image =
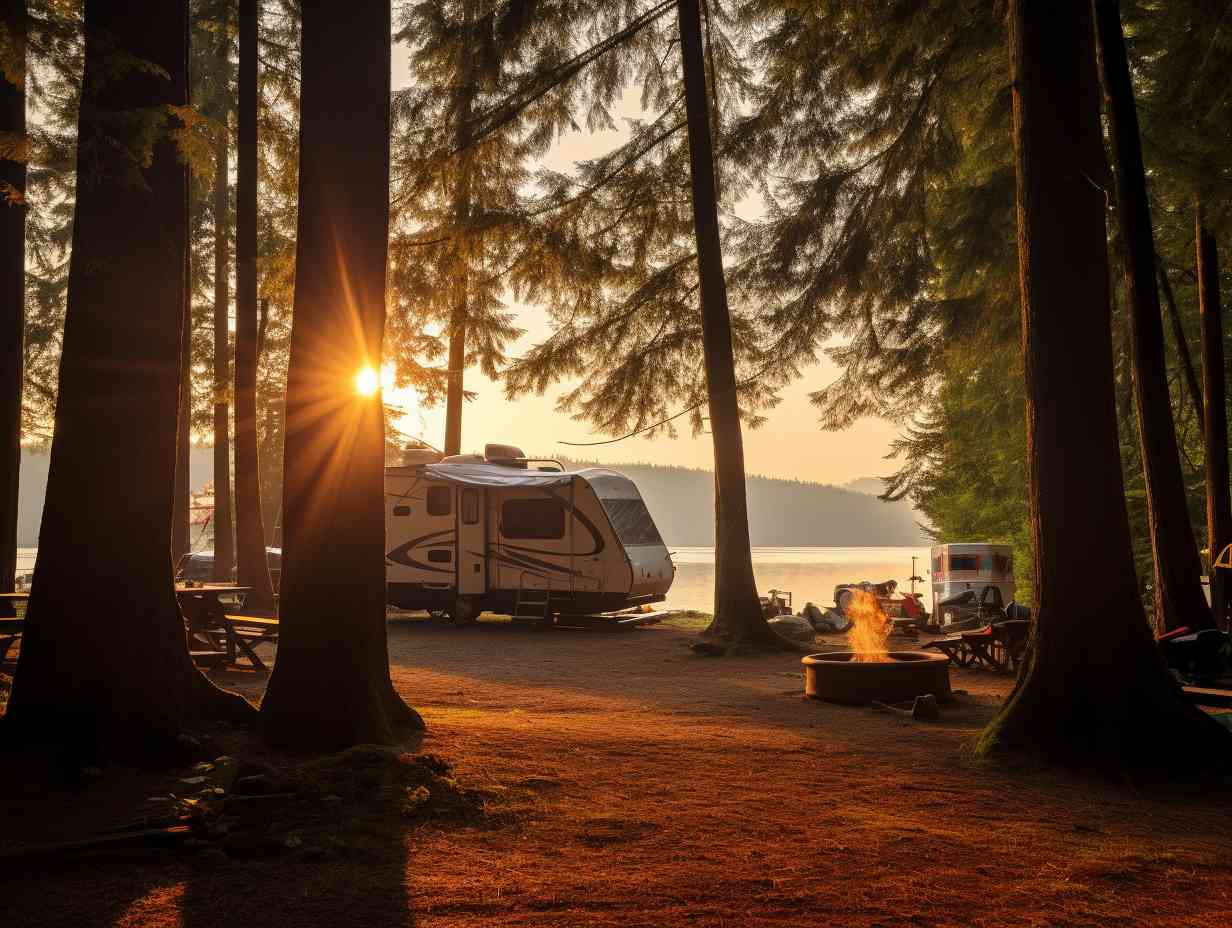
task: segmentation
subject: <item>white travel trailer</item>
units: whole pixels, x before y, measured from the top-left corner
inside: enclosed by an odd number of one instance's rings
[[[978,601],[986,587],[992,587],[997,592],[988,594],[987,605],[1005,605],[1013,600],[1015,591],[1012,546],[1004,544],[976,543],[955,543],[932,546],[931,550],[932,614],[937,624],[946,624],[945,608],[940,606],[940,602],[971,590]]]
[[[484,455],[456,455],[437,462],[385,468],[387,601],[399,607],[447,614],[457,621],[472,621],[481,611],[493,611],[536,622],[551,622],[556,615],[587,616],[663,600],[674,578],[675,566],[634,483],[620,473],[598,467],[566,472],[557,465],[533,468],[517,448],[488,445]]]

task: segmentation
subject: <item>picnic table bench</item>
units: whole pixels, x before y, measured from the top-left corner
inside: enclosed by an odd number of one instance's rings
[[[0,594],[0,638],[0,664],[6,659],[9,650],[22,636],[24,629],[24,618],[17,617],[15,608],[16,604],[25,604],[28,600],[29,594],[25,592],[7,592]]]
[[[207,584],[202,586],[177,586],[176,591],[191,634],[208,645],[210,650],[194,652],[194,658],[199,664],[220,663],[234,664],[241,655],[257,670],[268,670],[267,666],[257,654],[254,647],[263,642],[277,642],[279,621],[277,617],[239,614],[233,610],[241,605],[251,587],[220,584]]]
[[[1187,699],[1194,705],[1216,708],[1232,708],[1232,680],[1225,682],[1221,681],[1221,685],[1216,687],[1208,687],[1184,685],[1182,689]]]
[[[255,616],[236,614],[225,614],[224,619],[224,628],[230,647],[242,652],[257,670],[267,669],[264,663],[255,652],[254,647],[263,642],[278,642],[279,619],[275,617]]]
[[[941,651],[954,663],[963,668],[980,667],[999,672],[1016,672],[1023,655],[1029,630],[1029,621],[1020,619],[1012,619],[991,624],[980,629],[962,632],[926,643],[923,647]]]
[[[191,656],[197,665],[212,666],[222,663],[234,663],[237,655],[237,643],[227,632],[226,612],[241,603],[251,588],[224,584],[183,585],[177,584],[175,590],[189,634]],[[194,643],[205,647],[193,647]]]

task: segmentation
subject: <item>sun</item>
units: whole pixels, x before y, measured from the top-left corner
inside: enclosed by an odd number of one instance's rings
[[[381,387],[381,380],[376,371],[372,366],[366,366],[358,372],[355,378],[355,388],[358,394],[365,396],[374,396]]]

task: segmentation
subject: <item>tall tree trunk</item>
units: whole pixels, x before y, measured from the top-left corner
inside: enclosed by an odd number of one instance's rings
[[[390,119],[390,6],[388,0],[353,0],[345,4],[307,4],[303,6],[298,241],[285,426],[284,479],[284,544],[279,654],[261,710],[263,730],[270,743],[298,749],[336,749],[359,742],[391,742],[396,724],[422,725],[422,720],[396,694],[389,675],[385,617],[383,408],[380,393],[362,397],[355,389],[356,374],[367,365],[379,370],[384,319],[388,223]]]
[[[451,317],[449,339],[444,453],[448,455],[459,454],[461,449],[461,425],[464,397],[464,372],[466,361],[466,293],[467,285],[464,280],[457,285],[460,292],[459,302]]]
[[[1024,354],[1030,510],[1035,556],[1036,615],[1025,664],[1013,694],[983,735],[981,751],[1012,750],[1099,768],[1188,767],[1227,760],[1232,737],[1201,712],[1187,705],[1157,654],[1137,592],[1116,431],[1104,195],[1091,181],[1106,177],[1090,6],[1061,0],[1012,0],[1009,9],[1023,350]]]
[[[230,243],[228,134],[226,130],[229,106],[226,95],[224,77],[220,108],[220,120],[225,129],[217,146],[213,202],[214,226],[214,350],[213,376],[214,398],[213,412],[214,426],[214,575],[217,580],[232,581],[235,562],[230,473],[229,415],[230,411],[229,314],[229,257]],[[227,20],[224,14],[218,54],[219,75],[225,75],[229,69],[228,53]]]
[[[469,41],[474,15],[472,2],[466,2],[463,9],[464,38],[460,44],[457,84],[454,103],[455,129],[455,144],[458,151],[458,164],[453,206],[455,226],[458,231],[453,241],[456,263],[454,285],[455,305],[450,320],[444,454],[460,454],[467,336],[470,240],[465,231],[471,213],[471,166],[472,154],[470,148],[472,108],[476,90],[474,76],[475,53]]]
[[[172,543],[172,561],[174,570],[191,550],[191,451],[192,353],[192,282],[191,247],[185,246],[183,253],[185,285],[181,289],[183,305],[182,311],[178,421],[174,485],[173,490]],[[191,217],[191,184],[184,184],[185,217]],[[191,17],[185,17],[185,48],[191,48]],[[186,75],[186,100],[192,105],[192,91],[191,82]]]
[[[85,58],[78,140],[78,178],[63,346],[46,503],[24,639],[6,722],[18,736],[42,740],[77,740],[122,746],[129,757],[164,759],[182,725],[203,714],[249,717],[254,711],[242,698],[216,689],[192,664],[172,581],[170,551],[185,280],[183,251],[187,247],[186,170],[167,131],[173,128],[165,108],[186,103],[186,1],[149,0],[119,4],[106,0],[87,0],[85,7]],[[135,111],[167,119],[148,165],[132,160],[146,125],[130,119]],[[134,59],[151,63],[171,77],[123,64]]]
[[[258,200],[257,196],[258,0],[239,0],[239,99],[237,132],[236,278],[235,409],[235,522],[237,546],[237,576],[239,584],[251,587],[244,605],[248,610],[272,611],[275,606],[265,549],[265,534],[260,490],[256,402],[258,321],[257,238]]]
[[[1156,254],[1157,273],[1160,289],[1167,307],[1174,338],[1189,394],[1197,420],[1202,423],[1204,417],[1202,392],[1184,331],[1180,314],[1168,276],[1162,261]]]
[[[190,505],[191,489],[191,392],[192,386],[191,363],[192,334],[191,315],[192,311],[190,288],[185,286],[184,322],[181,343],[181,366],[173,508],[172,559],[176,566],[191,549]],[[191,269],[187,259],[185,265],[185,279],[191,281]]]
[[[1230,499],[1225,367],[1217,244],[1213,235],[1205,226],[1202,205],[1197,202],[1195,220],[1196,262],[1202,339],[1201,349],[1204,395],[1204,421],[1207,530],[1213,615],[1218,624],[1227,629],[1229,620],[1228,569],[1213,566],[1224,548],[1232,543],[1232,503]]]
[[[20,440],[24,357],[26,162],[23,155],[14,160],[0,159],[0,263],[0,591],[13,591],[15,582],[21,444]],[[14,141],[25,138],[26,126],[25,60],[26,54],[26,0],[4,3],[0,26],[5,30],[6,56],[15,72],[0,74],[0,132]]]
[[[709,628],[711,635],[736,642],[783,644],[766,623],[758,598],[751,560],[742,438],[728,306],[721,251],[716,189],[699,6],[698,0],[678,0],[678,16],[690,150],[693,213],[698,256],[703,347],[715,465],[715,616]]]
[[[1133,334],[1135,389],[1138,412],[1138,426],[1146,488],[1148,523],[1155,567],[1154,604],[1156,628],[1161,632],[1184,626],[1206,629],[1214,623],[1200,586],[1201,566],[1190,517],[1170,401],[1159,293],[1156,284],[1156,259],[1136,108],[1117,0],[1092,0],[1098,44],[1100,70],[1107,105],[1118,204],[1117,216],[1127,255],[1124,271],[1126,299]]]

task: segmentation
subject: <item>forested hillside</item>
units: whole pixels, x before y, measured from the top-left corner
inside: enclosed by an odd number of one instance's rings
[[[754,546],[861,545],[912,545],[926,543],[924,534],[917,524],[917,515],[906,502],[886,503],[870,495],[824,484],[750,476],[747,483],[751,542]],[[624,464],[614,466],[636,482],[668,545],[712,545],[714,541],[714,500],[713,477],[709,471],[641,464]]]
[[[765,546],[848,545],[912,545],[924,543],[923,533],[916,523],[917,515],[906,502],[886,503],[869,494],[829,485],[753,476],[748,479],[751,544]],[[713,477],[709,471],[642,464],[621,464],[614,467],[632,478],[638,485],[667,543],[675,546],[713,545]],[[18,545],[26,547],[36,546],[47,476],[48,456],[44,453],[26,451],[23,455]],[[197,489],[213,478],[213,449],[196,447],[191,454],[192,488]],[[83,508],[88,497],[83,488]]]

